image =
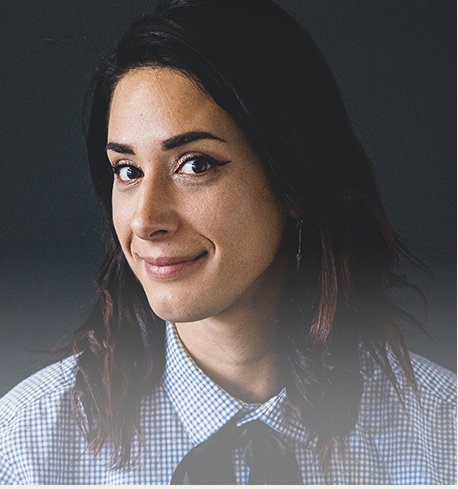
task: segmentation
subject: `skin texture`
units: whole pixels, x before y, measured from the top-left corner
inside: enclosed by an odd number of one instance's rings
[[[287,217],[271,190],[260,161],[243,134],[227,113],[223,110],[188,77],[171,69],[143,68],[129,72],[118,83],[113,96],[109,119],[107,154],[116,171],[113,192],[113,216],[115,229],[129,265],[143,286],[151,307],[158,316],[175,324],[182,341],[199,367],[230,393],[249,402],[262,402],[278,391],[280,362],[275,350],[276,314],[281,288],[287,273],[286,246],[284,236]],[[175,138],[186,133],[194,133],[185,140]]]

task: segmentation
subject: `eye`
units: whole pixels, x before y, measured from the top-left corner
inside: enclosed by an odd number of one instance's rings
[[[180,173],[191,175],[200,174],[205,172],[209,170],[218,165],[218,162],[217,162],[211,158],[198,156],[199,157],[193,157],[189,159],[183,164],[179,170],[179,174]]]
[[[143,176],[143,172],[139,169],[134,166],[130,165],[118,165],[113,167],[113,171],[116,176],[122,181],[127,182],[137,179]]]

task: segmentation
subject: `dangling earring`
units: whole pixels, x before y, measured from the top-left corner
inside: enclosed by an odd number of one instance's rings
[[[299,238],[298,239],[298,252],[296,256],[297,267],[297,271],[298,273],[300,269],[301,253],[301,246],[302,232],[303,220],[301,220],[297,222]]]

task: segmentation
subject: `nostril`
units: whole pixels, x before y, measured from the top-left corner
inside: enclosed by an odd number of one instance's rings
[[[160,229],[160,230],[155,231],[150,235],[152,236],[156,234],[164,234],[168,233],[168,231],[164,229]]]

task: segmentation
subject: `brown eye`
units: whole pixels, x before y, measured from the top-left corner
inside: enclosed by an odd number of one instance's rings
[[[189,174],[191,175],[203,173],[211,169],[213,165],[208,159],[200,157],[194,157],[186,162],[180,169],[180,173]]]
[[[134,166],[126,165],[118,165],[120,166],[114,168],[114,172],[118,177],[121,181],[129,181],[134,180],[141,177],[143,172]]]

